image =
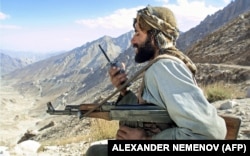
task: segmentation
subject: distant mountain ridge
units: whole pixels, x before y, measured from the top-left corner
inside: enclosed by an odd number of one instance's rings
[[[200,24],[186,32],[182,33],[177,41],[177,47],[185,53],[187,48],[197,41],[201,39],[208,34],[211,33],[228,22],[229,21],[235,18],[241,14],[245,12],[250,10],[250,0],[233,0],[235,1],[231,1],[231,3],[221,10],[217,11],[216,13],[212,15],[208,15]]]
[[[25,52],[13,51],[0,49],[1,57],[0,57],[2,64],[1,62],[0,71],[1,71],[0,76],[7,74],[13,71],[24,67],[35,62],[51,57],[58,54],[60,54],[63,52],[47,53],[43,53]],[[20,64],[21,65],[17,65],[17,62],[19,62]],[[13,62],[16,62],[16,63],[13,64]]]
[[[99,67],[107,64],[108,62],[104,56],[99,48],[99,44],[100,44],[112,61],[114,59],[121,53],[130,46],[130,42],[125,43],[127,39],[127,42],[132,35],[132,31],[122,35],[116,38],[112,38],[108,36],[104,36],[99,39],[93,41],[85,44],[68,52],[63,53],[38,62],[32,64],[28,67],[31,71],[34,70],[33,74],[34,73],[38,73],[34,71],[39,71],[39,75],[43,76],[44,75],[53,77],[54,75],[58,75],[72,72],[73,71],[81,72],[85,68],[91,68],[95,69]],[[15,77],[15,75],[23,79],[27,75],[21,73],[27,69],[26,68],[9,74]],[[35,78],[42,78],[37,75],[35,75],[34,74]],[[121,42],[122,40],[123,44],[116,44]]]
[[[49,96],[53,95],[53,98],[58,97],[61,101],[61,96],[67,93],[73,94],[68,100],[72,99],[73,100],[78,98],[75,98],[84,94],[82,90],[85,92],[90,89],[97,89],[93,86],[96,86],[102,82],[109,82],[108,76],[103,74],[107,74],[108,62],[99,47],[100,44],[110,58],[110,60],[113,60],[130,46],[130,40],[134,32],[131,31],[116,38],[112,38],[108,36],[104,36],[96,40],[87,43],[68,52],[54,56],[44,60],[39,61],[29,65],[24,68],[14,71],[6,75],[2,76],[5,80],[16,79],[15,87],[21,89],[20,91],[24,94],[29,94],[35,96]],[[73,89],[76,93],[72,92]]]
[[[29,65],[29,60],[25,61],[19,60],[21,59],[13,58],[10,56],[3,53],[0,53],[0,76],[8,73],[11,71],[13,71],[17,69],[18,69],[25,67],[28,63]]]

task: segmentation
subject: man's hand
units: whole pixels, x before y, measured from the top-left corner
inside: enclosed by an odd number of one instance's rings
[[[121,73],[119,72],[121,69],[125,71],[125,65],[126,64],[122,63],[121,64],[122,67],[118,67],[112,66],[109,70],[109,74],[111,82],[113,85],[114,86],[117,88],[119,88],[122,84],[123,83],[127,80],[127,74],[124,72]],[[123,96],[126,92],[126,88],[122,90],[121,93]]]
[[[137,128],[131,128],[126,126],[120,125],[120,126],[117,132],[116,137],[117,140],[146,140],[150,138],[148,136],[147,138],[145,131],[143,129]]]

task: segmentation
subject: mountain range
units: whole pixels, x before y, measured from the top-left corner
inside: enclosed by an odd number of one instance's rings
[[[107,89],[112,90],[107,72],[109,64],[98,46],[101,45],[107,53],[111,60],[115,60],[126,63],[130,76],[142,66],[135,63],[133,59],[134,55],[133,49],[130,44],[130,40],[134,32],[130,31],[123,34],[116,38],[105,36],[76,48],[70,51],[60,53],[56,55],[27,65],[20,61],[15,61],[21,64],[11,63],[14,59],[1,55],[1,72],[6,72],[1,78],[3,83],[7,83],[14,86],[21,94],[33,96],[44,97],[52,102],[57,106],[61,106],[66,103],[80,103],[83,101],[94,101],[99,98],[100,93],[107,92]],[[223,9],[210,16],[206,17],[200,24],[186,32],[182,33],[177,41],[177,47],[193,59],[194,62],[201,63],[227,63],[244,65],[249,66],[249,37],[249,23],[250,19],[249,15],[250,5],[250,0],[235,0]],[[240,55],[241,57],[236,57]],[[46,112],[42,109],[40,110]]]

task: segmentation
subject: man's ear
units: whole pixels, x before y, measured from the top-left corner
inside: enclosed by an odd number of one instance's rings
[[[155,36],[153,35],[151,35],[151,43],[156,50],[160,49],[159,48],[157,42],[156,44]]]

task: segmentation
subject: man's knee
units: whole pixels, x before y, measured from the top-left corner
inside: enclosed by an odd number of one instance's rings
[[[99,144],[101,145],[96,144],[98,145],[93,145],[88,148],[88,150],[87,150],[85,155],[88,156],[108,156],[108,149],[107,145]]]

